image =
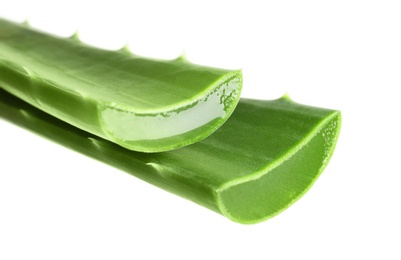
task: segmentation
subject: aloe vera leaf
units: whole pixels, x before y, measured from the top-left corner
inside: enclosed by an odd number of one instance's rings
[[[66,122],[100,137],[110,140],[128,149],[146,152],[158,152],[173,149],[199,141],[209,135],[222,125],[231,114],[239,100],[242,84],[242,75],[240,71],[232,71],[195,65],[182,58],[168,61],[149,59],[134,55],[124,48],[118,51],[101,50],[84,44],[75,37],[67,38],[59,38],[34,30],[23,24],[17,24],[0,19],[0,87],[38,108]]]
[[[42,135],[65,146],[123,170],[137,177],[224,215],[233,220],[242,223],[255,223],[276,215],[288,207],[298,199],[310,188],[327,164],[332,154],[339,134],[341,119],[340,112],[297,104],[286,97],[271,101],[241,99],[235,111],[225,124],[209,137],[195,144],[171,151],[159,153],[141,153],[125,149],[115,144],[83,131],[46,114],[0,89],[0,116],[8,120]]]

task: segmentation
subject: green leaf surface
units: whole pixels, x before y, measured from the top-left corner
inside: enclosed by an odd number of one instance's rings
[[[285,97],[271,101],[241,99],[235,111],[225,124],[209,137],[195,144],[171,151],[159,153],[142,153],[129,150],[72,126],[45,113],[5,92],[0,89],[0,117],[26,128],[81,153],[118,168],[159,187],[188,199],[226,216],[234,221],[242,223],[256,223],[276,215],[296,201],[310,188],[327,164],[333,152],[339,133],[341,121],[340,112],[297,104]]]
[[[147,152],[160,152],[184,146],[198,141],[208,136],[223,124],[231,114],[239,100],[242,84],[242,75],[240,71],[232,71],[196,65],[189,62],[182,57],[170,61],[142,58],[131,53],[125,48],[115,52],[95,48],[80,42],[76,35],[70,38],[60,38],[37,31],[24,24],[17,24],[0,19],[0,87],[40,109],[66,122],[95,135],[109,140],[131,150]]]

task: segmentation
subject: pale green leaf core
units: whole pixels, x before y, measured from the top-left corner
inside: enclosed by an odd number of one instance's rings
[[[202,99],[182,108],[155,114],[137,114],[115,108],[111,105],[105,106],[100,112],[100,119],[103,124],[103,127],[112,141],[123,144],[122,146],[129,146],[134,143],[136,147],[143,146],[142,150],[146,150],[146,146],[153,142],[161,142],[161,139],[171,142],[168,138],[179,136],[182,140],[184,135],[195,131],[202,131],[213,122],[227,117],[231,112],[231,106],[238,98],[238,88],[241,84],[239,78],[232,77],[218,84],[218,87]],[[213,126],[219,126],[219,123]]]

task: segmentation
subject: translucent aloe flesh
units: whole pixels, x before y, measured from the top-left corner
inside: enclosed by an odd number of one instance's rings
[[[327,164],[332,154],[339,134],[341,114],[337,111],[306,106],[295,103],[286,97],[277,100],[267,101],[241,99],[235,111],[225,124],[209,137],[195,144],[171,151],[159,153],[142,153],[131,151],[67,124],[0,90],[0,116],[10,121],[40,134],[65,146],[123,170],[137,177],[224,215],[233,220],[242,223],[255,223],[276,215],[296,201],[310,188]]]
[[[172,149],[190,144],[205,138],[221,126],[230,115],[238,102],[242,85],[242,76],[240,71],[232,71],[195,65],[182,58],[167,61],[148,59],[134,55],[125,49],[118,51],[101,50],[84,44],[75,37],[67,38],[59,38],[36,31],[23,24],[17,24],[0,19],[0,87],[40,109],[66,122],[100,137],[110,140],[128,149],[147,152],[158,152]]]

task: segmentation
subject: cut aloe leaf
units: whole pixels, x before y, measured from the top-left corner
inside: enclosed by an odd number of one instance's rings
[[[0,19],[0,87],[40,109],[66,122],[95,135],[112,141],[128,149],[147,152],[157,152],[169,150],[196,142],[208,136],[223,124],[233,111],[239,99],[242,83],[241,71],[232,71],[195,65],[182,58],[167,61],[150,59],[137,56],[124,49],[117,51],[102,50],[83,44],[75,36],[68,39],[55,37],[32,29],[23,24],[17,24]]]
[[[286,97],[271,101],[265,101],[241,99],[235,111],[225,124],[209,137],[195,144],[171,151],[160,153],[142,153],[131,151],[58,120],[5,92],[0,90],[0,116],[8,120],[42,135],[65,146],[123,170],[137,177],[224,215],[233,220],[242,223],[255,223],[276,215],[288,207],[298,199],[310,188],[327,164],[332,154],[339,134],[341,119],[341,112],[301,105],[293,102]]]

